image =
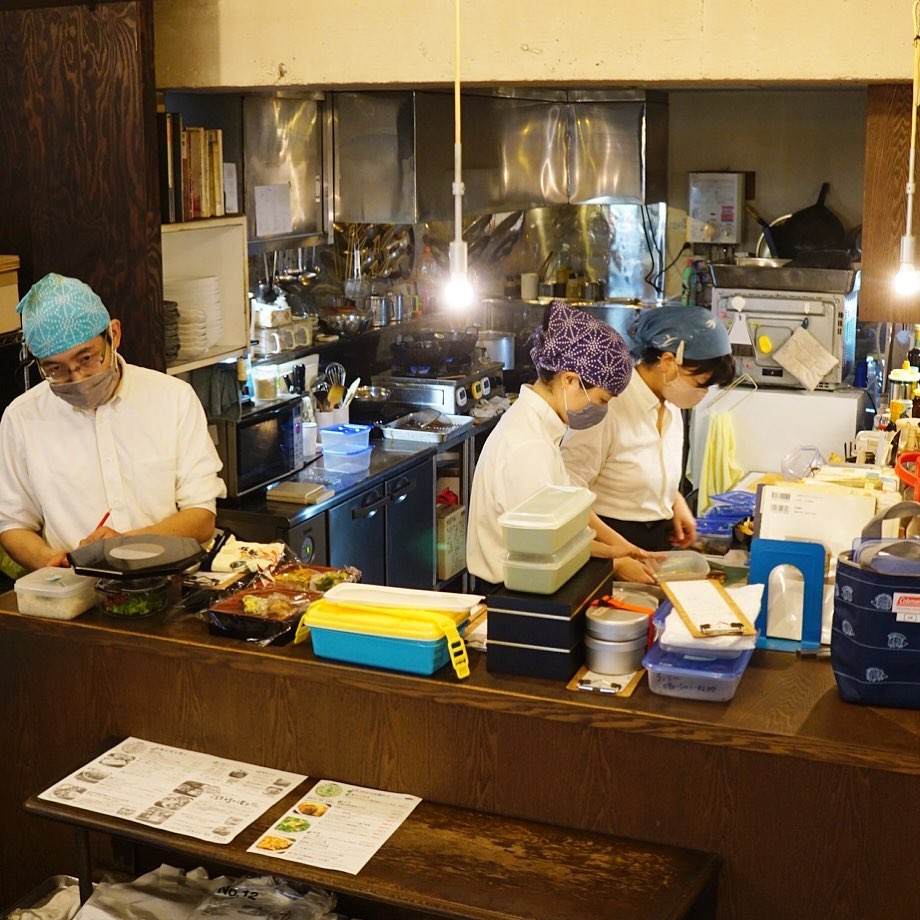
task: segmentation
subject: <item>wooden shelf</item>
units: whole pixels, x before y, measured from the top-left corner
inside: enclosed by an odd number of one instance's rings
[[[243,355],[249,346],[248,264],[245,215],[234,216],[162,225],[163,278],[165,286],[173,279],[214,275],[219,278],[223,324],[222,336],[218,342],[204,354],[193,359],[179,361],[167,366],[167,373],[174,375]]]
[[[422,801],[357,875],[252,854],[246,849],[289,810],[317,780],[307,780],[225,846],[211,843],[32,796],[24,803],[27,813],[76,826],[84,833],[91,830],[176,853],[199,865],[202,861],[288,879],[412,911],[422,911],[457,920],[555,920],[612,915],[622,918],[686,917],[713,916],[715,883],[720,859],[710,854],[480,813]],[[81,881],[91,875],[88,840],[79,843],[82,852]]]

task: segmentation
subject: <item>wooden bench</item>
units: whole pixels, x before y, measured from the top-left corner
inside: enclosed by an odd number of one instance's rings
[[[249,872],[274,875],[417,914],[488,920],[570,920],[616,916],[617,920],[714,917],[719,858],[711,854],[474,812],[423,801],[356,876],[247,853],[258,834],[290,809],[314,781],[306,781],[238,835],[229,845],[214,844],[32,796],[24,805],[30,815],[74,825],[82,900],[91,894],[92,865],[89,832],[99,832],[187,858],[190,865],[211,864]]]

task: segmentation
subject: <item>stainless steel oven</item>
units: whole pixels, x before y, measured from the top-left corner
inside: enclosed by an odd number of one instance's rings
[[[246,495],[299,471],[304,465],[302,422],[302,402],[300,396],[293,396],[245,411],[235,420],[220,419],[211,421],[209,427],[223,465],[221,475],[227,486],[228,496],[235,497]]]
[[[837,358],[837,364],[817,385],[819,389],[836,389],[852,378],[854,368],[859,272],[822,272],[809,286],[821,285],[832,289],[820,290],[742,287],[737,285],[712,288],[712,310],[727,328],[739,374],[747,373],[758,384],[802,389],[802,384],[775,361],[773,354],[803,325],[821,345]],[[808,283],[810,275],[799,269],[793,278],[797,284]],[[762,282],[783,281],[789,276],[768,275]]]

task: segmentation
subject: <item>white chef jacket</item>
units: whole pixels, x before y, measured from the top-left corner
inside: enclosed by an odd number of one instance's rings
[[[154,524],[179,510],[196,506],[215,512],[217,498],[227,495],[225,486],[218,474],[222,466],[208,431],[204,410],[192,387],[180,379],[146,368],[129,365],[119,358],[123,376],[112,400],[95,410],[76,409],[51,392],[49,383],[44,381],[13,400],[0,421],[0,453],[4,465],[0,473],[0,532],[20,528],[40,533],[53,550],[71,550],[94,529],[107,510],[111,512],[108,525],[120,532]]]
[[[661,433],[656,429],[660,400],[651,390],[638,372],[634,372],[625,390],[608,404],[607,416],[602,423],[589,429],[569,432],[562,443],[562,456],[570,473],[584,480],[597,497],[593,510],[601,516],[630,521],[671,520],[681,477],[683,428],[680,410],[666,401]]]
[[[572,480],[561,457],[559,445],[567,427],[545,400],[525,384],[518,398],[487,438],[476,465],[471,489],[466,551],[468,572],[495,584],[504,581],[502,561],[505,549],[498,518],[503,512],[513,509],[546,485],[572,485]]]

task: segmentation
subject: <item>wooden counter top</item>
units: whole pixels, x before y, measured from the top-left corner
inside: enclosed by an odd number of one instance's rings
[[[18,615],[13,592],[0,595],[0,727],[6,755],[0,762],[0,894],[18,895],[54,873],[75,874],[69,830],[23,813],[21,804],[109,738],[129,735],[231,758],[418,796],[431,803],[717,854],[722,858],[717,920],[783,920],[913,916],[920,894],[914,854],[920,847],[920,829],[913,817],[920,809],[920,711],[861,707],[840,701],[829,661],[756,650],[733,699],[723,704],[653,695],[644,680],[629,699],[569,691],[554,681],[488,673],[484,654],[470,651],[471,677],[460,682],[448,667],[428,678],[316,660],[309,645],[260,648],[208,633],[203,618],[170,612],[135,622],[116,621],[95,610],[65,622]]]
[[[115,620],[95,609],[69,622],[19,615],[14,591],[0,595],[0,619],[4,630],[105,645],[109,648],[148,652],[179,658],[193,656],[198,663],[288,677],[323,684],[330,682],[357,690],[466,706],[667,738],[693,739],[696,743],[916,775],[920,773],[920,711],[863,707],[845,703],[839,698],[829,659],[803,659],[781,652],[756,651],[732,701],[725,703],[685,700],[653,694],[644,680],[629,699],[573,692],[555,681],[487,672],[484,653],[470,649],[471,677],[460,682],[448,667],[429,678],[343,664],[316,658],[309,644],[261,647],[209,634],[203,618],[179,611],[132,622]]]

